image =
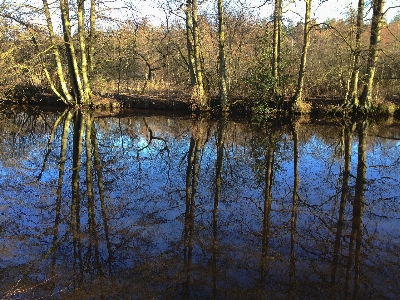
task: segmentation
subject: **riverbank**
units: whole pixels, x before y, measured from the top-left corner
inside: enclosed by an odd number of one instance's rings
[[[147,109],[157,111],[165,111],[187,113],[192,113],[196,111],[196,106],[188,94],[176,92],[175,93],[161,94],[106,94],[102,95],[98,94],[94,94],[93,105],[95,110],[116,112],[125,109]],[[321,98],[312,98],[303,100],[299,108],[299,113],[304,114],[317,114],[335,116],[340,116],[345,114],[348,110],[343,104],[343,99],[332,99],[320,97]],[[0,100],[0,104],[52,106],[59,107],[65,107],[65,104],[55,95],[45,91],[36,90],[34,91],[27,91],[13,95],[13,99]],[[387,117],[392,116],[400,119],[400,97],[374,103],[372,110],[372,115]],[[231,99],[230,106],[230,113],[234,115],[251,116],[255,111],[251,99]],[[269,108],[268,115],[272,116],[280,114],[285,114],[289,109],[291,103],[287,99],[279,108],[274,107],[274,103],[270,103]],[[217,97],[210,100],[211,107],[210,111],[215,113],[220,110]]]

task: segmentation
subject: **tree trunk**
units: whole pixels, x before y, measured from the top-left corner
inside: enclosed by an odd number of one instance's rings
[[[302,101],[303,93],[304,79],[305,75],[307,58],[307,54],[310,43],[311,16],[312,0],[305,0],[306,4],[305,20],[304,25],[303,43],[301,59],[297,86],[295,94],[292,100],[292,109],[296,109],[301,101]]]
[[[197,6],[197,0],[192,0],[192,7],[193,29],[194,55],[195,66],[197,82],[196,85],[196,97],[200,110],[206,110],[209,108],[208,101],[205,90],[204,86],[203,65],[201,61],[200,33],[199,26]]]
[[[89,80],[89,70],[92,70],[92,59],[94,51],[93,44],[93,36],[95,21],[95,0],[91,0],[90,21],[90,39],[89,54],[87,54],[87,50],[85,34],[85,28],[84,1],[78,1],[76,8],[76,18],[78,22],[78,29],[79,45],[81,52],[80,60],[78,60],[75,49],[74,42],[72,38],[71,31],[70,15],[69,4],[67,0],[59,0],[59,7],[61,16],[63,36],[65,47],[66,60],[68,65],[69,77],[69,86],[67,83],[64,73],[61,57],[57,40],[52,23],[50,9],[48,0],[42,0],[44,9],[45,16],[55,59],[58,79],[62,90],[58,91],[49,74],[45,70],[46,76],[53,90],[66,104],[71,106],[78,105],[82,105],[87,106],[92,104],[92,93]]]
[[[89,78],[93,78],[94,64],[94,53],[95,49],[94,46],[94,42],[96,35],[96,5],[95,0],[91,0],[90,13],[90,22],[89,43],[88,60]]]
[[[226,109],[227,101],[227,97],[226,74],[226,68],[225,45],[225,24],[224,15],[223,0],[218,0],[218,12],[219,34],[219,76],[220,104],[224,112]]]
[[[64,72],[57,42],[53,27],[48,1],[47,0],[43,0],[43,4],[47,26],[53,50],[54,57],[56,62],[56,67],[57,73],[60,83],[61,88],[61,92],[56,90],[55,84],[51,84],[56,94],[62,96],[62,101],[68,105],[74,105],[74,100],[68,89],[67,82],[64,76]],[[50,76],[47,77],[50,79]]]
[[[190,77],[192,87],[193,86],[195,86],[197,81],[194,67],[195,63],[194,59],[193,38],[193,32],[192,11],[192,4],[191,0],[187,0],[186,3],[186,12],[185,10],[186,18],[186,34],[188,57],[188,66]]]
[[[372,91],[374,79],[375,72],[378,59],[379,51],[378,47],[380,42],[380,37],[383,20],[384,10],[383,12],[384,4],[384,0],[373,0],[373,13],[371,26],[370,41],[367,70],[367,78],[364,84],[363,90],[362,94],[360,98],[360,103],[359,112],[364,113],[368,113],[370,110],[372,102]]]
[[[273,41],[273,48],[272,71],[272,76],[274,81],[273,84],[273,94],[275,102],[279,102],[281,97],[280,86],[280,48],[281,40],[282,8],[282,0],[275,0],[274,17]]]
[[[64,39],[66,50],[66,55],[68,66],[71,87],[73,95],[75,99],[76,104],[81,104],[80,102],[83,96],[82,89],[82,84],[79,72],[75,49],[71,34],[70,14],[67,0],[60,0],[60,6],[62,23],[62,27]]]
[[[358,5],[356,27],[355,48],[353,52],[353,67],[351,76],[350,87],[349,99],[345,99],[345,104],[349,104],[350,101],[353,107],[358,107],[359,103],[358,96],[358,85],[360,65],[361,45],[361,37],[363,25],[364,7],[364,0],[359,0]]]
[[[81,94],[82,92],[82,104],[89,104],[91,97],[91,91],[89,83],[88,70],[88,62],[86,50],[85,32],[84,19],[84,11],[85,9],[83,0],[78,0],[78,9],[77,13],[78,19],[78,26],[79,42],[81,53],[81,71],[83,83],[82,89]]]

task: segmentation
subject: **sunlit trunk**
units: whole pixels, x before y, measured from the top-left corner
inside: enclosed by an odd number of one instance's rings
[[[273,40],[272,75],[274,81],[273,84],[273,93],[275,102],[279,104],[281,95],[280,88],[280,66],[281,36],[282,32],[281,28],[282,20],[282,0],[275,0],[274,13],[274,17]]]
[[[90,8],[90,24],[89,41],[88,62],[89,78],[93,78],[94,64],[95,66],[94,59],[95,46],[96,28],[96,4],[95,0],[91,0],[90,3],[91,3]]]
[[[356,27],[355,48],[353,52],[353,66],[351,75],[350,88],[349,95],[350,99],[346,99],[346,105],[350,102],[353,107],[357,107],[359,103],[358,96],[358,86],[360,66],[361,48],[361,37],[364,21],[363,23],[364,11],[364,0],[359,0],[358,5],[357,14]]]
[[[78,26],[79,42],[81,55],[80,56],[81,60],[81,64],[82,84],[82,104],[91,104],[86,102],[91,98],[91,91],[89,83],[88,70],[88,62],[86,45],[85,36],[84,12],[85,11],[84,0],[78,0],[78,8],[77,12],[78,22]]]
[[[292,107],[295,111],[298,107],[298,106],[303,99],[303,90],[307,59],[308,50],[310,43],[311,18],[312,0],[305,0],[306,6],[303,37],[303,44],[299,72],[297,85],[295,94],[292,100]]]
[[[54,92],[63,98],[61,98],[67,105],[73,105],[75,101],[69,91],[66,80],[64,76],[64,70],[63,70],[61,57],[58,49],[59,49],[56,36],[55,35],[51,18],[51,15],[48,2],[47,0],[43,0],[43,3],[47,25],[51,42],[56,65],[57,74],[59,79],[61,88],[61,92],[57,91],[55,86],[53,83],[52,85]],[[50,79],[50,75],[47,75],[49,79]]]
[[[192,8],[193,32],[194,54],[194,58],[197,82],[196,83],[196,93],[195,98],[197,99],[200,110],[207,110],[209,107],[209,105],[204,85],[204,73],[203,64],[201,60],[202,53],[201,49],[200,40],[200,33],[198,13],[197,0],[192,0]]]
[[[366,81],[364,85],[362,94],[360,98],[360,107],[359,111],[362,113],[367,113],[370,111],[372,103],[372,92],[376,67],[378,61],[379,51],[378,47],[380,42],[381,36],[381,31],[383,22],[384,8],[384,0],[373,0],[373,12],[371,26],[370,38],[370,42],[368,54],[367,75]]]
[[[197,81],[196,77],[195,68],[194,51],[193,46],[194,48],[193,37],[193,31],[192,10],[192,4],[191,0],[187,0],[186,3],[185,17],[186,25],[186,40],[188,55],[188,61],[187,61],[190,77],[192,87],[193,86],[195,86]]]
[[[220,103],[222,110],[226,110],[227,100],[226,72],[226,66],[225,43],[225,26],[224,13],[223,2],[222,0],[218,0],[218,19],[219,31],[218,29],[219,37],[219,85],[220,99]]]
[[[82,92],[82,84],[79,72],[78,64],[74,45],[71,34],[70,14],[69,9],[69,4],[67,0],[60,0],[60,5],[62,25],[64,41],[65,46],[66,50],[66,57],[68,65],[69,75],[71,87],[76,104],[81,104],[80,102],[84,96]]]

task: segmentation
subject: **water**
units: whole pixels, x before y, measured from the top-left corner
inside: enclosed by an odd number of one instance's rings
[[[395,123],[360,122],[353,123],[300,120],[291,124],[270,124],[260,127],[244,121],[195,119],[187,117],[159,116],[134,114],[122,117],[103,117],[87,112],[71,112],[13,111],[2,114],[0,124],[0,294],[1,298],[34,299],[44,298],[77,299],[102,298],[155,299],[319,299],[326,297],[333,299],[396,299],[400,292],[400,230],[400,125]]]

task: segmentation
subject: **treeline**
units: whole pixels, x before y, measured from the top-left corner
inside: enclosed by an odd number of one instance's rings
[[[343,99],[348,108],[357,106],[364,93],[371,93],[367,108],[382,101],[400,97],[400,18],[396,18],[389,23],[385,23],[381,11],[376,14],[382,20],[364,22],[357,11],[350,12],[346,20],[331,19],[319,24],[313,18],[297,24],[283,19],[282,10],[276,9],[270,19],[261,20],[242,13],[218,11],[219,19],[212,15],[198,13],[191,0],[184,5],[185,17],[183,22],[176,18],[158,25],[151,24],[145,17],[141,20],[126,20],[115,26],[100,28],[96,12],[82,6],[72,10],[53,3],[49,7],[55,12],[60,11],[62,31],[51,30],[52,20],[47,18],[45,25],[35,25],[22,16],[13,14],[11,9],[5,10],[0,19],[0,92],[3,99],[24,95],[24,91],[53,91],[69,105],[93,103],[93,95],[118,94],[153,94],[191,99],[199,109],[208,109],[211,99],[221,99],[226,93],[226,106],[240,102],[264,113],[272,107],[282,107],[282,103],[292,103],[301,111],[301,100],[314,98]],[[374,33],[379,36],[374,47],[378,60],[374,63],[371,56],[371,45]],[[374,65],[372,91],[365,91],[365,87],[371,79],[371,65]],[[225,91],[221,92],[221,77],[225,77]],[[283,4],[277,0],[274,5],[278,8]],[[357,70],[357,83],[352,81]],[[65,16],[63,9],[70,14]],[[85,101],[75,100],[84,97]]]

